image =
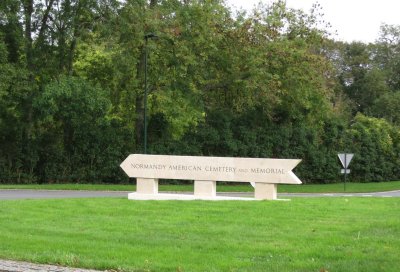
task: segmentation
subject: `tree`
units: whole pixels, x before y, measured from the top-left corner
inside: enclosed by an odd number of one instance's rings
[[[345,146],[351,147],[352,152],[356,154],[352,163],[352,172],[351,176],[353,180],[366,182],[391,180],[397,178],[399,174],[398,167],[399,159],[398,155],[400,151],[399,148],[400,134],[398,128],[391,126],[386,120],[368,117],[361,114],[357,114],[351,127],[346,132],[346,142]]]
[[[382,153],[385,160],[395,160],[399,144],[396,136],[398,104],[398,28],[384,25],[378,44],[342,43],[329,40],[329,28],[322,26],[318,5],[309,13],[287,8],[284,0],[260,6],[252,13],[240,12],[234,16],[222,0],[123,1],[113,0],[3,0],[0,4],[0,178],[30,181],[80,181],[84,179],[100,181],[123,180],[117,166],[127,153],[143,151],[144,62],[147,48],[149,153],[265,157],[302,157],[303,162],[296,171],[306,182],[332,182],[338,178],[337,151],[349,145],[342,136],[346,130],[357,150],[375,156]],[[391,166],[381,164],[390,177],[398,176]],[[379,137],[387,138],[388,134],[394,143],[387,142],[384,149]],[[146,41],[145,34],[153,33],[159,38]],[[370,172],[365,178],[384,177],[376,172]],[[356,120],[352,128],[345,129],[352,119]],[[370,116],[387,118],[389,123]]]
[[[374,104],[371,109],[371,112],[374,117],[383,118],[392,124],[399,126],[400,126],[400,92],[398,91],[396,92],[389,92],[384,94],[380,97],[375,100]]]
[[[394,25],[382,24],[380,30],[380,36],[376,43],[377,47],[375,60],[386,74],[387,78],[387,82],[391,89],[398,91],[400,90],[400,25]]]
[[[114,182],[121,180],[121,174],[115,166],[125,157],[129,148],[129,134],[125,129],[125,125],[122,120],[109,115],[111,104],[105,91],[93,86],[84,80],[71,77],[66,77],[47,85],[44,92],[36,99],[34,105],[38,116],[37,121],[36,144],[39,148],[39,159],[37,171],[41,181],[60,182],[71,181],[75,182],[91,180]]]
[[[343,58],[342,56],[341,72],[339,75],[340,80],[343,87],[344,91],[352,101],[353,110],[353,114],[360,112],[366,114],[368,114],[375,100],[380,96],[387,92],[389,89],[386,83],[385,75],[381,70],[378,65],[375,65],[373,58],[373,54],[374,50],[372,45],[368,45],[358,42],[354,42],[349,44],[344,44],[342,49]]]

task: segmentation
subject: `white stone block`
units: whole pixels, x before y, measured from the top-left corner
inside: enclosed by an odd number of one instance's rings
[[[144,178],[137,178],[136,187],[136,192],[139,194],[158,194],[158,179]]]
[[[194,183],[194,196],[199,197],[216,197],[216,181],[205,181],[195,180]]]
[[[276,200],[277,198],[277,184],[260,183],[256,182],[255,185],[255,199],[262,200]]]

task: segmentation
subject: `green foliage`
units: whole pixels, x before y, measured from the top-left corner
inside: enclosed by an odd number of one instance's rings
[[[45,90],[36,100],[34,106],[38,114],[36,142],[39,147],[39,156],[38,169],[41,181],[60,182],[70,181],[79,182],[89,180],[116,182],[122,178],[115,164],[122,160],[129,149],[128,141],[129,133],[124,127],[124,123],[117,118],[108,115],[111,105],[107,95],[98,88],[92,86],[82,79],[65,77],[46,86]]]
[[[388,85],[394,90],[400,90],[400,25],[392,25],[382,24],[380,31],[380,36],[377,43],[376,55],[375,59],[383,68],[386,74],[387,78]]]
[[[29,85],[29,81],[28,74],[26,70],[11,63],[0,63],[0,182],[17,182],[15,183],[34,181],[33,168],[37,159],[37,155],[34,148],[30,146],[31,140],[27,134],[29,126],[27,120],[29,117],[29,102],[32,90],[35,86]]]
[[[398,92],[389,92],[382,95],[382,96],[375,100],[371,110],[372,114],[376,117],[383,118],[398,127],[400,126],[400,91],[396,91]]]
[[[217,111],[208,113],[204,122],[199,124],[196,129],[187,134],[178,141],[171,141],[163,144],[169,149],[157,149],[161,146],[157,142],[152,151],[156,153],[203,155],[208,156],[266,157],[279,158],[301,158],[303,161],[295,170],[304,182],[334,182],[339,180],[340,167],[337,160],[337,152],[342,144],[340,140],[344,130],[344,124],[338,119],[327,119],[322,127],[318,128],[312,124],[302,123],[277,123],[266,119],[263,115],[262,109],[258,108],[252,111],[248,111],[244,114],[233,115],[228,111]]]
[[[6,48],[6,44],[4,42],[1,38],[1,35],[0,38],[0,64],[8,63],[7,62],[7,57],[8,53]]]
[[[334,182],[340,178],[336,153],[350,146],[362,157],[369,154],[376,159],[359,162],[354,177],[358,179],[379,180],[400,177],[392,166],[399,153],[398,128],[398,94],[399,32],[397,26],[382,25],[380,38],[376,44],[342,43],[328,40],[329,29],[324,26],[318,5],[309,13],[287,8],[284,0],[261,6],[252,13],[233,15],[222,1],[138,1],[4,0],[0,4],[0,182],[12,180],[19,182],[104,181],[115,182],[125,180],[118,166],[127,153],[143,152],[144,72],[147,63],[148,103],[148,148],[151,153],[173,154],[293,158],[304,160],[296,170],[301,179],[307,182]],[[145,40],[144,35],[154,33],[158,38]],[[384,118],[391,123],[384,123],[368,116]],[[355,137],[358,143],[350,145],[347,140]],[[382,165],[376,163],[377,158],[383,158]],[[361,112],[368,122],[357,116]],[[346,129],[353,118],[353,127]],[[389,134],[392,142],[384,138]]]
[[[343,56],[344,64],[343,62],[342,72],[339,76],[345,92],[352,101],[353,112],[355,113],[360,112],[365,114],[370,112],[370,109],[373,104],[375,99],[387,92],[388,92],[389,88],[386,81],[386,77],[384,72],[372,62],[372,55],[375,53],[372,47],[362,43],[356,42],[344,45]]]
[[[400,132],[398,128],[390,125],[386,120],[369,117],[359,114],[355,117],[354,122],[346,132],[346,142],[345,147],[355,154],[351,167],[352,171],[351,176],[352,180],[361,181],[384,181],[388,179],[395,178],[399,175],[399,152]]]

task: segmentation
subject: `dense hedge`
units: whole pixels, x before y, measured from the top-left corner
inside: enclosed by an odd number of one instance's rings
[[[341,180],[340,170],[341,166],[336,154],[340,152],[355,153],[351,168],[350,180],[364,182],[400,179],[400,131],[383,119],[373,118],[358,114],[348,129],[339,119],[329,118],[320,126],[300,121],[275,122],[264,117],[261,109],[254,109],[235,116],[228,111],[214,111],[207,113],[205,120],[191,129],[179,140],[174,139],[168,129],[168,122],[161,114],[153,115],[149,125],[149,152],[157,154],[170,154],[247,157],[290,158],[299,158],[303,161],[294,171],[306,183],[327,183]],[[88,83],[72,78],[63,78],[58,81],[48,85],[42,94],[35,99],[34,110],[36,116],[35,133],[28,142],[16,125],[15,135],[2,135],[11,138],[8,145],[2,145],[0,156],[1,183],[27,182],[126,182],[127,178],[118,166],[129,153],[142,152],[141,144],[133,145],[133,132],[119,119],[110,114],[111,105],[105,94]]]
[[[33,112],[35,116],[34,133],[27,141],[23,133],[23,127],[16,126],[15,136],[4,140],[9,144],[4,145],[0,152],[0,178],[2,183],[54,182],[117,182],[126,181],[118,166],[123,159],[132,149],[132,144],[130,144],[131,132],[127,130],[125,124],[119,119],[109,115],[111,105],[106,95],[99,89],[84,81],[73,78],[64,78],[60,80],[49,84],[41,95],[34,99]]]
[[[371,118],[358,114],[348,130],[340,120],[328,119],[319,131],[313,126],[294,122],[285,124],[269,122],[260,118],[261,114],[257,111],[234,117],[227,112],[213,112],[208,115],[206,121],[186,135],[179,141],[165,141],[165,138],[151,143],[150,152],[165,154],[184,154],[214,156],[260,157],[275,158],[299,158],[303,160],[295,170],[296,174],[306,183],[329,183],[341,181],[342,177],[340,173],[341,165],[337,155],[344,152],[356,154],[350,165],[351,173],[348,177],[351,181],[365,182],[395,180],[400,178],[399,166],[400,160],[400,134],[398,129],[382,119]]]

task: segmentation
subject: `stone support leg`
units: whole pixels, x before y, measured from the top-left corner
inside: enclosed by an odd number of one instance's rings
[[[216,197],[216,181],[201,181],[197,180],[195,181],[194,182],[194,196],[197,197]]]
[[[158,179],[139,178],[137,178],[136,185],[136,192],[139,194],[158,194]]]
[[[255,185],[255,199],[262,200],[273,200],[277,199],[277,184],[259,183],[256,182]]]

